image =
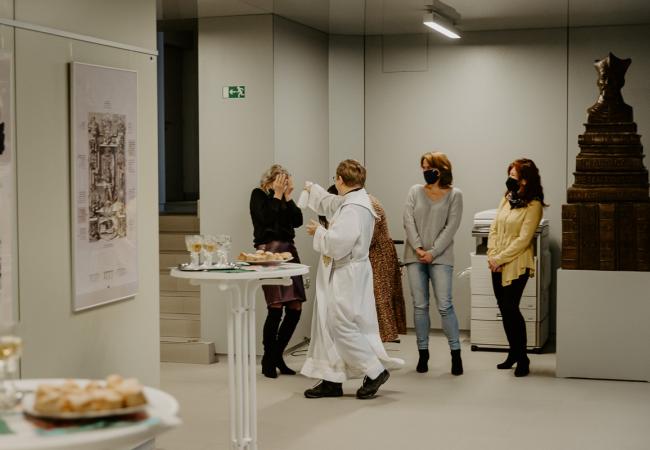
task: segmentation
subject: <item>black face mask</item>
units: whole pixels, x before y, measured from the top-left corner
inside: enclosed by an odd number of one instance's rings
[[[518,191],[519,189],[519,181],[509,176],[505,183],[508,190],[509,191],[514,193]]]
[[[439,171],[437,170],[426,170],[423,172],[424,178],[427,184],[433,184],[437,182],[439,178]]]

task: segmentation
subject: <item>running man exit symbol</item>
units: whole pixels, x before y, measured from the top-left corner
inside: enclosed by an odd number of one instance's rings
[[[223,98],[228,98],[232,99],[245,98],[246,94],[246,86],[223,86]]]

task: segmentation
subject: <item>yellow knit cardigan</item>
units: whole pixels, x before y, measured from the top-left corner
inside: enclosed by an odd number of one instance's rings
[[[496,217],[490,228],[487,254],[494,262],[502,267],[502,286],[508,286],[514,280],[525,273],[526,269],[530,269],[530,277],[533,277],[535,272],[534,255],[532,241],[543,214],[542,202],[533,199],[526,207],[512,209],[505,196],[500,203]]]

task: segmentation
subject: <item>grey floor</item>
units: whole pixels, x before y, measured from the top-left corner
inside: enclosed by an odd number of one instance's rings
[[[494,368],[506,355],[492,352],[471,352],[466,337],[463,343],[464,376],[454,377],[449,373],[450,361],[448,348],[443,335],[433,334],[430,345],[432,357],[428,374],[418,374],[414,369],[417,359],[414,335],[403,336],[401,344],[387,344],[389,353],[407,360],[406,368],[393,372],[375,400],[359,401],[354,396],[360,380],[344,383],[344,398],[307,400],[301,393],[314,382],[301,376],[282,376],[273,380],[258,376],[258,408],[259,446],[261,450],[308,450],[495,449],[533,449],[650,450],[650,383],[555,378],[555,354],[531,355],[531,374],[525,378],[514,378],[512,371]],[[156,448],[160,450],[202,450],[229,449],[227,368],[224,357],[220,362],[211,366],[162,363],[162,387],[180,401],[183,426],[160,437]],[[286,358],[288,365],[298,369],[304,359],[303,352]]]

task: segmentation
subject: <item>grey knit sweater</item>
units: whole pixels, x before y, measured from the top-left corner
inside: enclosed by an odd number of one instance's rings
[[[461,221],[463,204],[462,193],[460,189],[453,187],[444,197],[434,202],[426,195],[423,185],[418,184],[411,187],[408,194],[403,215],[403,223],[406,234],[404,257],[404,263],[419,262],[415,249],[421,247],[432,254],[434,264],[454,265],[453,242],[454,236],[459,227]]]

